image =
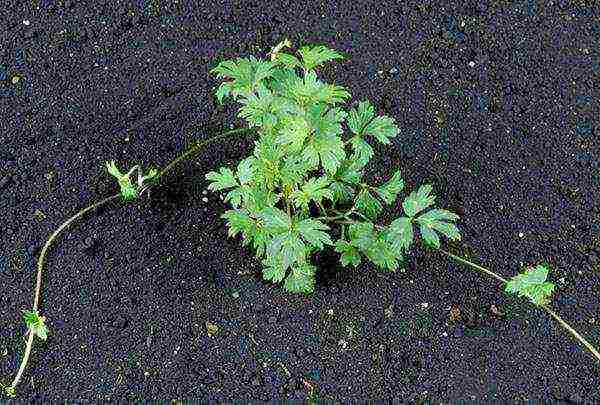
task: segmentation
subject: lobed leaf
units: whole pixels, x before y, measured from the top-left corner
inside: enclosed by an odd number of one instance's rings
[[[362,137],[365,129],[370,122],[374,116],[374,108],[368,100],[359,102],[358,107],[350,110],[347,119],[347,124],[349,128],[352,132],[358,136],[358,138]]]
[[[335,246],[335,251],[342,254],[341,255],[340,259],[343,266],[350,264],[357,268],[361,261],[361,257],[358,249],[350,243],[341,239],[336,241]]]
[[[549,270],[548,265],[539,265],[534,267],[530,267],[522,273],[512,277],[505,286],[505,291],[509,293],[516,293],[520,296],[524,296],[530,299],[534,304],[539,306],[547,304],[554,290],[555,286],[553,283],[546,281]]]
[[[409,217],[413,217],[420,212],[433,204],[435,200],[435,196],[430,194],[432,190],[432,186],[428,184],[422,186],[417,190],[413,191],[408,197],[406,197],[402,205],[405,212]]]
[[[357,211],[364,215],[371,220],[375,220],[381,212],[383,208],[382,204],[370,193],[368,189],[364,188],[358,195],[355,204]]]
[[[316,46],[305,46],[301,47],[298,51],[300,53],[302,60],[302,64],[306,70],[310,70],[325,63],[335,59],[344,59],[344,56],[333,50],[323,45],[318,45]]]
[[[320,204],[324,198],[333,199],[333,192],[327,188],[330,182],[327,177],[323,177],[315,178],[313,177],[303,184],[300,190],[296,190],[291,196],[293,202],[296,207],[301,208],[308,209],[310,200]]]
[[[275,207],[267,207],[262,210],[257,215],[262,221],[266,230],[271,234],[276,235],[285,232],[291,228],[291,219],[288,214],[279,209]]]
[[[392,118],[385,116],[377,116],[368,124],[364,131],[367,134],[374,136],[377,140],[383,144],[390,144],[390,139],[396,136],[399,131]]]
[[[403,190],[404,186],[404,182],[402,178],[399,170],[396,170],[391,179],[387,182],[380,186],[376,188],[376,191],[381,198],[388,204],[392,204],[396,199],[399,192]]]
[[[406,217],[402,217],[395,220],[387,227],[387,231],[385,234],[385,240],[390,243],[393,249],[398,252],[403,251],[407,253],[414,239],[413,228],[411,218]]]
[[[284,287],[288,292],[304,293],[308,294],[314,292],[316,267],[308,263],[304,263],[292,267],[290,274],[285,278]]]
[[[328,226],[317,220],[308,218],[303,220],[298,223],[298,231],[304,240],[312,246],[320,250],[324,248],[324,245],[334,245],[328,233],[322,231],[331,229]]]
[[[236,179],[232,170],[225,167],[221,167],[219,172],[212,171],[206,174],[205,178],[213,183],[208,184],[208,189],[214,191],[219,191],[228,188],[235,187],[239,184]]]

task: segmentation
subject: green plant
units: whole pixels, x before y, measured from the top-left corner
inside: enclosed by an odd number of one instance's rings
[[[317,70],[325,63],[344,56],[322,45],[301,47],[296,55],[281,52],[292,45],[286,39],[269,52],[270,60],[259,60],[252,56],[219,63],[212,72],[225,79],[216,92],[219,103],[228,96],[243,104],[237,115],[246,120],[250,127],[230,130],[208,139],[195,142],[191,147],[160,170],[150,169],[145,176],[139,165],[122,174],[114,161],[106,162],[107,172],[117,180],[120,191],[81,210],[61,224],[47,239],[38,258],[33,310],[25,312],[25,323],[29,334],[24,355],[17,374],[9,386],[3,386],[6,395],[13,397],[30,356],[34,337],[45,340],[48,334],[45,319],[39,312],[42,272],[49,249],[58,236],[76,220],[115,200],[134,201],[162,181],[180,163],[193,157],[205,146],[234,135],[251,133],[258,136],[252,155],[242,160],[235,169],[225,168],[206,174],[212,191],[227,191],[225,198],[233,207],[222,215],[227,221],[230,237],[241,234],[243,244],[252,245],[263,264],[263,278],[275,282],[283,282],[285,290],[308,294],[314,291],[316,267],[310,261],[311,255],[328,246],[339,252],[342,265],[358,266],[364,257],[385,270],[394,270],[410,251],[417,230],[426,245],[505,284],[505,291],[525,297],[551,315],[600,361],[600,353],[549,307],[555,285],[546,281],[550,266],[542,265],[527,268],[510,280],[441,248],[440,235],[457,242],[462,238],[455,223],[460,217],[449,211],[433,207],[436,197],[430,184],[421,186],[404,197],[402,204],[403,214],[386,225],[375,223],[385,205],[393,205],[405,186],[399,170],[380,185],[371,185],[362,181],[363,170],[374,154],[370,139],[386,145],[399,133],[393,118],[376,114],[373,106],[367,100],[345,110],[341,107],[351,96],[343,87],[325,83],[318,79]],[[334,226],[339,229],[340,237],[334,241],[330,232]],[[135,182],[130,178],[137,169],[138,177]]]

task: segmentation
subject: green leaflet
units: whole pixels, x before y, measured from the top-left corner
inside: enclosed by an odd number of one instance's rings
[[[534,304],[539,306],[547,304],[554,290],[555,286],[553,283],[546,281],[549,270],[548,265],[536,265],[538,266],[528,268],[522,273],[512,277],[505,286],[505,291],[509,293],[516,293],[520,296],[524,296],[530,299]]]
[[[301,151],[305,141],[309,136],[311,132],[311,129],[306,119],[302,116],[289,116],[289,115],[282,118],[282,124],[277,141],[278,144],[286,145],[290,153],[297,153]]]
[[[398,252],[403,251],[407,253],[414,238],[413,232],[413,228],[410,217],[402,217],[395,220],[389,225],[385,234],[385,238],[388,243],[390,243],[393,249]]]
[[[344,56],[333,50],[323,45],[318,45],[316,46],[305,46],[301,47],[298,51],[300,53],[302,60],[302,65],[306,70],[310,70],[325,63],[335,59],[344,59]]]
[[[388,204],[392,204],[396,199],[398,194],[404,187],[404,182],[402,178],[399,170],[397,170],[389,181],[380,186],[376,188],[376,191],[381,198]]]
[[[336,241],[335,246],[335,251],[341,253],[340,259],[343,266],[350,264],[356,267],[360,264],[361,260],[360,254],[358,249],[350,243],[341,239]]]
[[[399,256],[383,238],[377,237],[373,242],[364,252],[369,259],[378,266],[385,269],[395,269],[398,267],[397,256]]]
[[[362,101],[358,103],[358,107],[350,110],[347,119],[347,124],[350,130],[360,138],[363,134],[365,129],[371,120],[374,116],[374,108],[369,101]]]
[[[352,245],[364,250],[368,249],[377,237],[375,231],[374,224],[370,222],[363,222],[350,225],[348,229],[348,233],[350,241]]]
[[[302,155],[307,163],[314,167],[318,166],[319,160],[328,175],[332,175],[337,171],[345,157],[346,157],[343,142],[340,137],[332,134],[324,134],[317,138],[312,138],[306,145]]]
[[[249,183],[252,179],[254,171],[253,165],[256,161],[256,157],[251,156],[247,158],[240,161],[237,167],[237,177],[239,180],[240,184],[244,185]]]
[[[239,184],[236,179],[232,170],[228,168],[222,167],[219,172],[212,171],[206,174],[205,177],[207,180],[212,181],[207,188],[212,191],[219,191],[228,188],[235,187]]]
[[[249,95],[261,81],[271,76],[275,67],[275,63],[270,61],[257,60],[253,55],[248,58],[238,58],[235,60],[230,60],[221,62],[209,72],[217,75],[218,78],[223,78],[232,79],[231,84],[224,89],[219,88],[217,95],[220,103],[224,97],[230,95],[235,97],[239,95]]]
[[[398,133],[398,129],[394,122],[392,118],[385,116],[378,116],[373,119],[364,130],[365,133],[375,137],[377,140],[383,144],[390,144],[390,138],[395,137]]]
[[[359,136],[355,136],[350,139],[351,144],[353,148],[353,153],[352,158],[358,165],[365,166],[370,160],[374,154],[374,150],[364,139]]]
[[[348,232],[351,246],[358,248],[359,251],[363,253],[375,264],[380,267],[387,269],[395,269],[398,265],[397,259],[402,257],[401,252],[395,250],[385,239],[385,233],[376,231],[373,223],[366,222],[350,225]],[[343,244],[340,244],[337,248],[348,252],[349,248]],[[346,253],[356,260],[355,255],[357,252],[353,251]]]
[[[371,220],[375,220],[382,211],[383,207],[379,201],[365,188],[359,192],[355,205],[357,211],[364,215]]]
[[[288,269],[294,263],[303,261],[306,253],[306,246],[295,232],[286,232],[273,237],[266,247],[266,251],[267,257],[274,259],[276,263],[282,267],[284,271]]]
[[[428,184],[422,186],[417,190],[413,191],[408,197],[406,197],[402,205],[405,212],[408,217],[413,217],[420,212],[433,204],[435,200],[435,196],[430,194],[432,190],[432,186]]]
[[[37,312],[28,311],[24,311],[24,320],[27,326],[33,335],[45,341],[47,338],[48,333],[48,329],[44,322],[45,322],[45,318],[40,316]]]
[[[351,96],[346,89],[340,86],[329,84],[325,84],[318,80],[315,72],[310,71],[305,74],[304,78],[292,82],[288,88],[288,92],[287,96],[293,99],[299,104],[303,106],[309,106],[320,103],[332,104],[333,105],[343,102]]]
[[[348,127],[356,136],[352,138],[360,139],[365,135],[370,135],[374,137],[380,142],[386,145],[390,143],[390,138],[395,137],[398,133],[398,129],[392,118],[383,115],[375,117],[374,108],[369,101],[361,101],[357,108],[351,109],[348,115],[347,122]],[[355,147],[361,147],[366,148],[363,144]],[[367,149],[363,154],[369,153]]]
[[[291,228],[291,219],[288,214],[275,207],[267,207],[262,210],[257,215],[262,221],[266,230],[271,234],[276,235],[285,232]]]
[[[291,197],[296,207],[301,208],[308,209],[310,200],[320,204],[324,198],[333,199],[333,192],[327,188],[330,182],[327,177],[320,177],[318,178],[310,178],[307,182],[302,185],[301,189],[292,193]]]
[[[310,219],[305,219],[299,222],[297,226],[298,231],[304,240],[311,245],[316,248],[320,250],[324,248],[324,245],[334,245],[328,233],[322,231],[325,231],[331,229],[326,225],[317,220],[308,218]]]
[[[303,293],[307,294],[314,292],[316,267],[308,263],[304,263],[292,267],[290,274],[285,278],[284,287],[288,292]]]

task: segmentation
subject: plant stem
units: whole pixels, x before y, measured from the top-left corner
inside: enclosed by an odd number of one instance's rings
[[[88,212],[92,211],[109,202],[118,198],[121,194],[115,194],[91,205],[81,210],[76,214],[71,217],[57,228],[48,239],[42,249],[38,260],[36,284],[36,287],[33,306],[33,312],[37,313],[40,299],[42,276],[44,261],[48,250],[52,243],[64,229],[65,229],[74,221]],[[29,359],[35,334],[30,330],[25,352],[17,374],[11,384],[10,389],[15,389],[21,378]]]
[[[547,312],[564,328],[576,338],[581,343],[600,361],[600,352],[595,348],[583,337],[569,325],[546,304],[540,306]],[[507,280],[495,273],[465,259],[455,255],[440,248],[438,248],[439,251],[459,262],[474,268],[495,278],[505,284],[509,282]]]
[[[58,227],[51,235],[46,242],[42,249],[38,260],[36,286],[33,307],[33,312],[37,314],[40,298],[43,267],[46,255],[51,245],[61,232],[69,226],[74,221],[85,214],[94,210],[107,203],[120,197],[120,193],[101,200],[81,210]],[[202,149],[206,145],[234,134],[252,131],[255,129],[249,128],[241,128],[228,131],[204,141],[199,141],[187,151],[172,161],[154,177],[154,182],[144,187],[140,190],[140,194],[145,190],[153,185],[158,183],[158,179],[162,177],[176,166],[180,162],[190,157]],[[28,362],[31,352],[35,334],[30,330],[24,355],[17,373],[11,385],[6,390],[16,389]],[[131,174],[138,166],[134,166],[130,171]]]
[[[185,160],[189,158],[200,151],[203,147],[214,142],[225,138],[231,135],[247,132],[255,131],[255,128],[239,128],[237,129],[229,130],[211,138],[201,141],[197,141],[190,149],[179,156],[172,161],[164,168],[154,177],[155,183],[162,177],[167,173],[173,169],[176,165]]]

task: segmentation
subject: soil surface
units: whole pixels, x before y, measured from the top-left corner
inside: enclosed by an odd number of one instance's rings
[[[102,165],[114,158],[122,168],[138,163],[165,165],[192,142],[244,124],[235,118],[236,105],[217,106],[213,95],[219,82],[207,72],[221,59],[265,54],[286,35],[295,44],[325,42],[350,58],[320,71],[321,77],[347,87],[355,100],[367,99],[396,119],[402,131],[390,147],[378,147],[366,178],[376,184],[400,166],[408,191],[425,182],[433,184],[439,207],[459,213],[463,240],[448,249],[510,278],[523,266],[547,261],[554,267],[549,278],[558,285],[552,307],[592,343],[600,348],[600,176],[599,143],[600,12],[591,2],[491,1],[431,2],[390,2],[210,1],[191,7],[196,2],[7,0],[0,14],[0,252],[0,381],[8,384],[16,373],[25,345],[22,311],[32,307],[36,257],[49,234],[75,212],[117,191]],[[118,401],[151,400],[256,401],[313,399],[343,403],[379,400],[442,403],[538,401],[560,403],[600,403],[600,364],[540,309],[503,293],[497,282],[417,244],[406,267],[388,274],[365,262],[356,269],[339,267],[331,251],[318,256],[319,279],[313,296],[290,295],[280,286],[263,282],[253,252],[228,236],[221,214],[227,208],[218,195],[206,192],[205,172],[234,163],[252,152],[252,141],[241,136],[210,147],[176,172],[148,198],[133,204],[115,203],[82,219],[61,236],[49,254],[40,309],[51,331],[47,342],[36,342],[15,402],[44,402],[64,400]],[[399,205],[378,220],[385,224],[399,213]]]

